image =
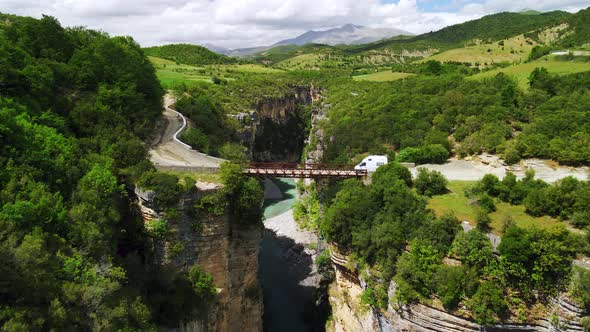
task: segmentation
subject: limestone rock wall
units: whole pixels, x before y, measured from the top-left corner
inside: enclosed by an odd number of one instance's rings
[[[402,305],[397,305],[392,301],[397,285],[392,281],[388,291],[390,301],[387,310],[372,310],[360,305],[359,296],[366,285],[351,266],[346,257],[338,252],[337,248],[332,248],[331,260],[336,270],[336,278],[334,283],[330,288],[329,297],[333,311],[333,324],[329,330],[338,332],[367,331],[393,332],[412,331],[465,332],[490,330],[488,331],[538,331],[547,332],[570,331],[583,331],[579,320],[587,314],[563,293],[551,306],[552,317],[541,318],[530,324],[504,324],[488,327],[483,327],[468,319],[454,315],[443,310],[422,304]]]
[[[303,108],[319,101],[321,97],[321,90],[312,86],[291,86],[283,97],[265,98],[252,105],[253,111],[248,114],[244,113],[231,116],[241,123],[241,139],[244,146],[248,147],[249,159],[260,161],[275,161],[294,162],[299,161],[300,153],[304,146],[304,139],[305,121],[300,113]]]
[[[199,318],[186,322],[180,322],[178,331],[185,332],[218,331],[262,331],[263,302],[261,289],[258,278],[258,255],[262,232],[262,226],[244,226],[229,217],[227,213],[221,216],[205,216],[196,218],[189,215],[188,209],[200,196],[214,193],[216,189],[200,190],[195,194],[183,197],[178,204],[177,209],[181,214],[178,218],[169,222],[173,232],[163,240],[154,240],[152,244],[154,255],[153,264],[171,266],[180,271],[187,271],[192,265],[197,264],[206,272],[212,275],[219,292],[215,302],[206,319]],[[140,193],[138,203],[145,221],[162,217],[161,213],[152,207],[150,201],[143,199],[150,195]]]

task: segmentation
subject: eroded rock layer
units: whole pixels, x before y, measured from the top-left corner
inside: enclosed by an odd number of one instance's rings
[[[154,240],[152,244],[154,254],[152,259],[154,264],[168,267],[178,271],[187,271],[189,267],[197,264],[206,272],[212,275],[218,290],[218,294],[206,317],[195,316],[193,320],[179,323],[178,331],[187,332],[214,331],[262,331],[263,304],[261,289],[258,278],[258,262],[259,246],[262,236],[262,229],[260,225],[252,226],[245,226],[234,220],[226,213],[220,216],[206,215],[192,216],[188,207],[203,195],[213,194],[217,189],[208,188],[207,190],[199,190],[197,194],[185,195],[179,202],[177,208],[179,215],[175,220],[169,220],[172,231],[164,240]],[[138,203],[145,221],[162,218],[162,213],[153,207],[148,194],[140,193]]]

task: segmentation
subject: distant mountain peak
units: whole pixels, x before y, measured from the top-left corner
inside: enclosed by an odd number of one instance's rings
[[[400,29],[390,28],[371,28],[349,23],[338,27],[326,30],[322,30],[318,31],[314,30],[308,31],[297,37],[280,41],[274,44],[274,46],[281,45],[303,45],[311,43],[332,45],[345,44],[360,44],[369,43],[401,35],[414,35],[406,31]]]

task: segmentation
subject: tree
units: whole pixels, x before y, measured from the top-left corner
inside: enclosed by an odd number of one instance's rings
[[[238,164],[227,162],[223,162],[220,168],[220,178],[224,186],[225,191],[229,193],[234,193],[238,192],[241,188],[243,181],[242,167]]]
[[[448,213],[431,222],[426,222],[416,233],[416,238],[426,241],[432,245],[439,252],[444,254],[448,253],[449,250],[457,233],[463,231],[460,222],[454,214],[448,214]]]
[[[345,248],[350,248],[352,244],[352,234],[354,229],[361,226],[365,223],[373,209],[373,203],[369,194],[367,196],[367,190],[361,182],[355,179],[345,180],[342,188],[336,195],[333,202],[326,211],[325,217],[322,221],[320,228],[321,232],[328,240],[333,241]]]
[[[439,62],[434,60],[430,60],[426,62],[426,68],[424,69],[424,73],[430,75],[440,75],[442,71],[442,64]]]
[[[529,84],[531,88],[538,89],[545,91],[551,95],[556,95],[556,86],[557,80],[553,75],[548,72],[546,68],[540,67],[542,68],[535,68],[531,73],[529,77]]]
[[[196,128],[189,128],[182,134],[181,138],[183,142],[191,146],[191,147],[204,153],[209,153],[209,140],[207,136],[200,129]]]
[[[484,194],[480,196],[477,202],[478,204],[481,208],[486,214],[489,213],[496,211],[496,208],[494,200],[491,196],[486,193],[484,193]]]
[[[178,180],[179,180],[177,176],[169,174],[157,172],[147,172],[138,180],[138,185],[143,189],[153,190],[155,192],[154,203],[161,208],[170,207],[178,203],[180,196],[182,192],[182,188]]]
[[[438,265],[442,259],[442,255],[433,247],[418,240],[414,240],[411,244],[411,252],[402,254],[397,264],[397,269],[396,280],[404,280],[409,285],[419,294],[423,297],[427,297],[431,294],[434,274],[437,271]]]
[[[219,149],[219,154],[221,158],[237,163],[244,162],[248,159],[244,151],[246,149],[242,145],[231,143],[226,143]]]
[[[236,219],[236,221],[245,225],[259,223],[262,219],[262,205],[264,197],[264,192],[262,188],[261,183],[253,178],[246,178],[242,171],[241,165],[228,162],[224,162],[221,166],[220,175],[222,181],[224,185],[223,192],[229,204],[230,211]]]
[[[392,161],[385,165],[379,167],[373,175],[373,181],[374,187],[378,189],[382,189],[388,186],[393,184],[393,182],[399,179],[404,181],[408,187],[412,187],[412,177],[411,173],[408,168],[396,162]]]
[[[418,192],[423,195],[430,196],[443,194],[447,192],[446,186],[448,182],[442,173],[435,171],[429,171],[424,168],[419,168],[418,174],[415,183],[415,187]]]
[[[462,267],[440,265],[434,275],[436,292],[446,310],[454,310],[462,299],[464,295],[464,291],[466,280],[466,276],[465,269]]]
[[[491,230],[491,226],[490,226],[492,221],[490,217],[487,212],[488,211],[482,210],[478,210],[477,212],[476,221],[477,225],[477,229],[482,232],[485,233],[489,232]]]
[[[523,266],[527,266],[531,263],[533,256],[530,237],[525,230],[515,225],[514,225],[507,228],[501,242],[498,246],[498,251],[509,261],[515,263],[522,264]]]
[[[491,242],[487,236],[478,230],[469,230],[471,231],[458,233],[452,245],[451,252],[466,265],[480,269],[489,264],[493,259]]]
[[[240,223],[251,224],[259,223],[262,219],[262,206],[264,198],[264,191],[259,181],[253,178],[249,178],[244,183],[241,189],[239,197],[239,209],[238,214]]]
[[[476,293],[466,302],[466,306],[473,312],[476,322],[483,325],[487,325],[495,323],[499,320],[499,316],[502,316],[507,309],[508,305],[502,290],[497,284],[492,281],[484,281],[479,286]]]

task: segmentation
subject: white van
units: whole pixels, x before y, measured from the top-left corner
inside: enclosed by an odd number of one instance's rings
[[[366,170],[369,172],[375,172],[377,168],[388,163],[388,159],[387,156],[383,155],[372,155],[363,159],[362,162],[355,166],[354,170]]]

